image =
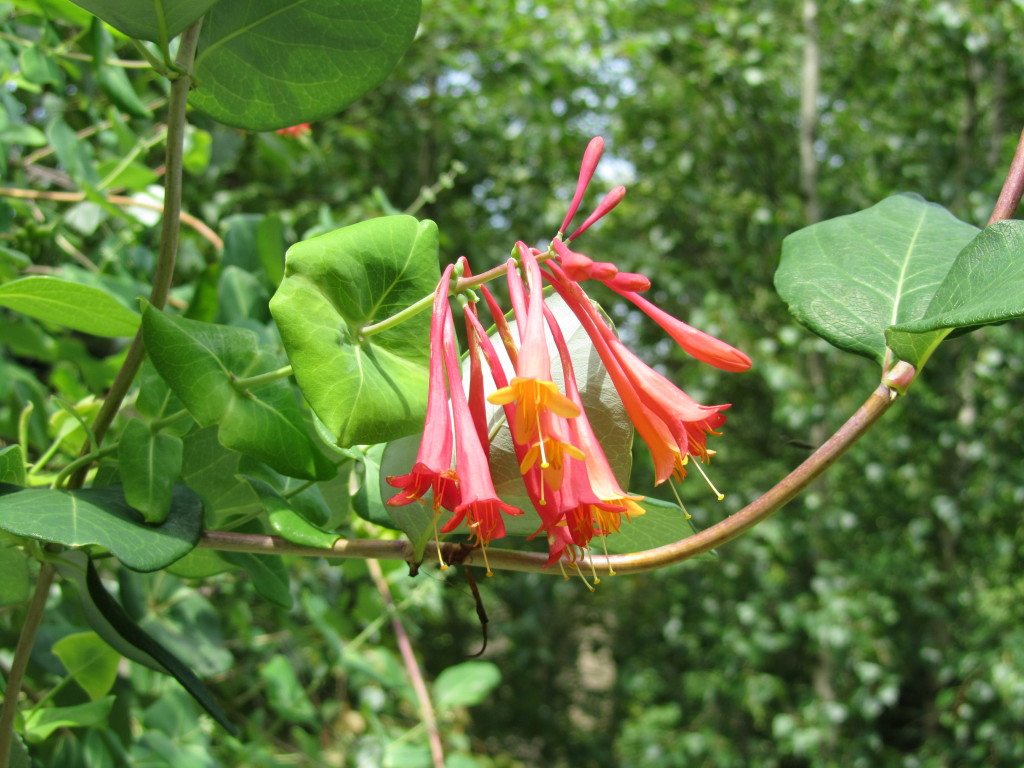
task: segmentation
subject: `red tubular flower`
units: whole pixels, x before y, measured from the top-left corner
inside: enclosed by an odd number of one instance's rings
[[[726,371],[739,372],[748,370],[752,363],[749,357],[741,351],[722,341],[681,321],[637,294],[632,290],[621,288],[612,283],[606,283],[610,287],[633,303],[653,320],[664,330],[689,354],[699,360]]]
[[[448,378],[451,408],[454,422],[456,465],[460,482],[460,502],[454,509],[454,517],[441,528],[442,533],[451,532],[466,518],[476,540],[485,547],[491,540],[506,535],[501,513],[520,516],[522,510],[501,501],[493,485],[487,455],[477,433],[462,384],[451,310],[445,302],[443,349]]]
[[[309,123],[303,123],[277,130],[275,131],[278,135],[287,136],[293,138],[297,138],[311,134],[311,127]]]
[[[453,440],[445,381],[443,343],[445,316],[448,309],[448,291],[453,267],[449,266],[444,272],[435,292],[430,335],[431,347],[427,410],[423,436],[414,466],[409,474],[387,477],[387,483],[403,490],[387,501],[388,506],[402,506],[421,499],[428,491],[433,493],[433,505],[436,514],[440,507],[454,510],[460,501],[457,474],[452,468]]]
[[[608,192],[591,215],[566,240],[571,241],[577,238],[587,229],[617,206],[625,196],[626,190],[625,186],[617,186]]]
[[[564,233],[577,211],[603,153],[604,141],[602,137],[593,137],[585,151],[575,192],[564,221],[559,229],[559,233]]]

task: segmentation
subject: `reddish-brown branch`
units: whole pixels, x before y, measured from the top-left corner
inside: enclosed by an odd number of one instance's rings
[[[1011,165],[998,199],[988,223],[990,225],[998,221],[1009,219],[1015,214],[1024,194],[1024,131],[1022,131]]]

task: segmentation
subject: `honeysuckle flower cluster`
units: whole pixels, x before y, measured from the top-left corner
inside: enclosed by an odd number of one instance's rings
[[[644,275],[620,271],[615,264],[595,261],[570,247],[574,240],[623,200],[625,187],[614,187],[571,236],[564,236],[575,216],[603,151],[603,140],[598,136],[587,146],[574,196],[559,231],[545,252],[519,241],[504,268],[515,329],[492,293],[482,283],[478,289],[512,367],[511,381],[478,313],[479,301],[462,301],[469,361],[461,361],[450,294],[472,280],[465,257],[445,269],[435,291],[431,324],[428,402],[423,438],[411,472],[386,479],[400,491],[386,502],[393,507],[429,499],[443,535],[465,523],[486,557],[488,543],[505,535],[505,515],[523,515],[523,510],[500,499],[491,476],[487,403],[503,407],[527,496],[541,521],[536,535],[545,534],[549,548],[548,566],[562,560],[577,564],[595,538],[617,533],[623,521],[644,513],[640,497],[621,488],[585,410],[565,337],[544,297],[545,284],[564,301],[591,340],[635,428],[652,453],[656,483],[685,478],[690,458],[703,463],[712,455],[705,442],[725,421],[725,405],[702,406],[642,361],[622,343],[581,286],[588,280],[599,281],[635,305],[668,333],[687,353],[706,363],[728,371],[745,371],[752,363],[744,353],[668,314],[640,295],[651,286]],[[565,391],[553,381],[551,349],[557,350]],[[485,395],[484,368],[496,388]]]

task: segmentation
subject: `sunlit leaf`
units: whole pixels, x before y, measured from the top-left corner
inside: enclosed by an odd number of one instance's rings
[[[94,702],[109,693],[116,679],[118,666],[121,656],[95,632],[83,632],[67,635],[53,644],[52,651],[62,662],[70,675]]]
[[[445,669],[439,674],[433,685],[434,702],[439,712],[462,706],[472,706],[482,703],[501,681],[501,672],[497,665],[489,662],[477,661],[466,661]]]
[[[783,242],[782,259],[775,277],[776,288],[796,319],[837,347],[883,362],[887,348],[885,330],[892,325],[922,318],[960,250],[975,237],[979,229],[959,220],[943,208],[914,195],[897,195],[861,212],[821,222],[789,235]]]
[[[131,310],[107,293],[97,288],[54,278],[33,276],[16,280],[0,285],[0,305],[33,317],[93,335],[114,337],[134,335],[139,325],[139,315]]]
[[[433,222],[420,222],[410,216],[394,216],[368,220],[294,245],[287,254],[286,275],[270,305],[304,397],[341,446],[375,444],[399,437],[421,429],[425,412],[429,350],[429,311],[422,312],[390,329],[364,336],[361,329],[386,319],[432,293],[439,278],[437,229]]]
[[[217,0],[130,0],[72,0],[78,5],[94,14],[128,36],[159,43],[163,45],[183,31],[211,7]]]

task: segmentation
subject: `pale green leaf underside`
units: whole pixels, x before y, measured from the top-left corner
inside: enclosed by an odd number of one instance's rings
[[[420,0],[362,0],[356,3],[333,0],[248,0],[244,2],[220,2],[204,18],[194,69],[198,86],[190,95],[191,104],[225,124],[257,131],[277,129],[334,115],[380,83],[391,71],[411,43],[419,21]]]
[[[788,236],[783,243],[782,259],[774,280],[778,291],[797,320],[836,346],[883,363],[886,351],[885,329],[895,324],[916,320],[924,315],[959,252],[980,230],[953,217],[948,211],[915,195],[896,195],[864,211],[815,224]]]

